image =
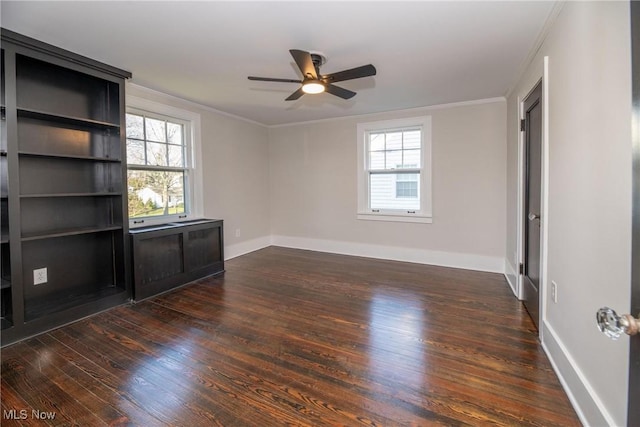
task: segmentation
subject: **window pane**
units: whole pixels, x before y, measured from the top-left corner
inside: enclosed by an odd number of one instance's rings
[[[403,163],[403,167],[408,168],[421,168],[420,150],[412,149],[410,150],[404,150],[403,154],[404,156]]]
[[[147,164],[157,166],[167,166],[167,145],[159,143],[147,143]]]
[[[126,114],[126,136],[129,138],[144,139],[144,130],[143,117],[141,116],[130,114]]]
[[[145,117],[146,135],[146,139],[148,140],[160,142],[166,142],[165,121]]]
[[[145,159],[144,142],[137,140],[133,140],[127,139],[127,163],[132,164],[145,165]]]
[[[416,211],[420,209],[419,185],[419,174],[380,174],[370,173],[370,208],[373,209],[405,210]],[[412,181],[408,180],[409,176],[416,178]],[[410,188],[415,185],[415,194]],[[398,184],[402,190],[398,195]]]
[[[386,134],[386,150],[398,150],[402,149],[402,138],[403,132],[391,132]]]
[[[402,167],[402,151],[400,150],[395,150],[393,151],[387,151],[386,166],[385,170],[386,169],[397,169]]]
[[[370,141],[369,150],[372,151],[377,151],[384,150],[385,148],[385,134],[383,133],[372,134],[374,133],[370,134]]]
[[[385,165],[385,152],[383,151],[381,152],[371,152],[370,155],[370,161],[369,168],[372,169],[384,169]]]
[[[183,147],[175,145],[168,145],[169,166],[180,167],[184,166],[183,155]]]
[[[152,171],[128,170],[128,188],[129,192],[128,203],[129,217],[133,218],[179,214],[185,212],[184,204],[185,200],[184,185],[184,172]]]
[[[174,123],[167,122],[167,138],[169,143],[183,145],[182,130],[183,125]]]
[[[414,131],[408,131],[404,132],[404,136],[403,147],[405,149],[420,149],[421,132],[419,129]]]

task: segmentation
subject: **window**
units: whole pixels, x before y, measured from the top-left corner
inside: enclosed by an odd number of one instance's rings
[[[431,121],[429,116],[416,118],[358,124],[358,219],[364,219],[413,222],[431,222]]]
[[[181,118],[130,107],[127,111],[126,118],[128,207],[131,226],[137,226],[184,219],[199,214],[199,206],[195,182],[197,179],[194,166],[193,121]],[[188,116],[190,112],[183,112],[182,116]]]

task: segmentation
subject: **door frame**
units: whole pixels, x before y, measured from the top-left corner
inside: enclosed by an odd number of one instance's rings
[[[640,316],[640,3],[630,1],[631,29],[632,107],[632,151],[632,226],[630,302],[629,313],[634,316]],[[629,380],[627,394],[627,426],[640,424],[640,405],[632,405],[632,397],[640,395],[640,336],[630,337],[629,355]]]
[[[529,96],[538,83],[542,82],[542,135],[541,174],[541,226],[540,255],[540,301],[539,308],[540,314],[538,335],[542,341],[546,315],[547,287],[548,243],[549,230],[548,223],[549,163],[549,122],[548,118],[549,106],[548,87],[549,83],[548,70],[549,57],[545,56],[539,69],[528,81],[526,92],[519,94],[517,98],[518,104],[518,176],[517,213],[516,276],[516,286],[515,293],[519,300],[524,300],[524,277],[520,270],[519,266],[524,264],[525,227],[524,214],[525,207],[526,151],[524,132],[520,130],[520,121],[525,118],[524,100]]]

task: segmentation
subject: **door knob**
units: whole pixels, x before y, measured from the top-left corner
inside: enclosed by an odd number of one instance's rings
[[[618,315],[616,311],[607,307],[604,307],[599,309],[596,315],[597,323],[599,330],[609,337],[615,340],[619,338],[624,333],[631,336],[640,333],[640,319],[635,318],[629,314]]]
[[[534,213],[529,213],[528,218],[531,221],[533,221],[537,219],[539,220],[540,219],[540,215],[532,214]]]

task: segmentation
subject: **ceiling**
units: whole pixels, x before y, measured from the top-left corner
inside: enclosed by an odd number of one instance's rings
[[[134,83],[170,94],[266,125],[276,125],[504,96],[516,79],[553,9],[555,2],[531,1],[473,1],[469,2],[399,1],[282,2],[158,1],[129,1],[39,2],[2,0],[0,4],[1,26],[9,29],[132,72]],[[326,74],[370,63],[377,68],[377,76],[342,82],[337,85],[358,92],[354,99],[344,100],[329,94],[307,95],[296,101],[284,101],[299,86],[294,83],[248,81],[248,75],[296,79],[301,77],[288,49],[323,52],[328,61],[320,70]]]

